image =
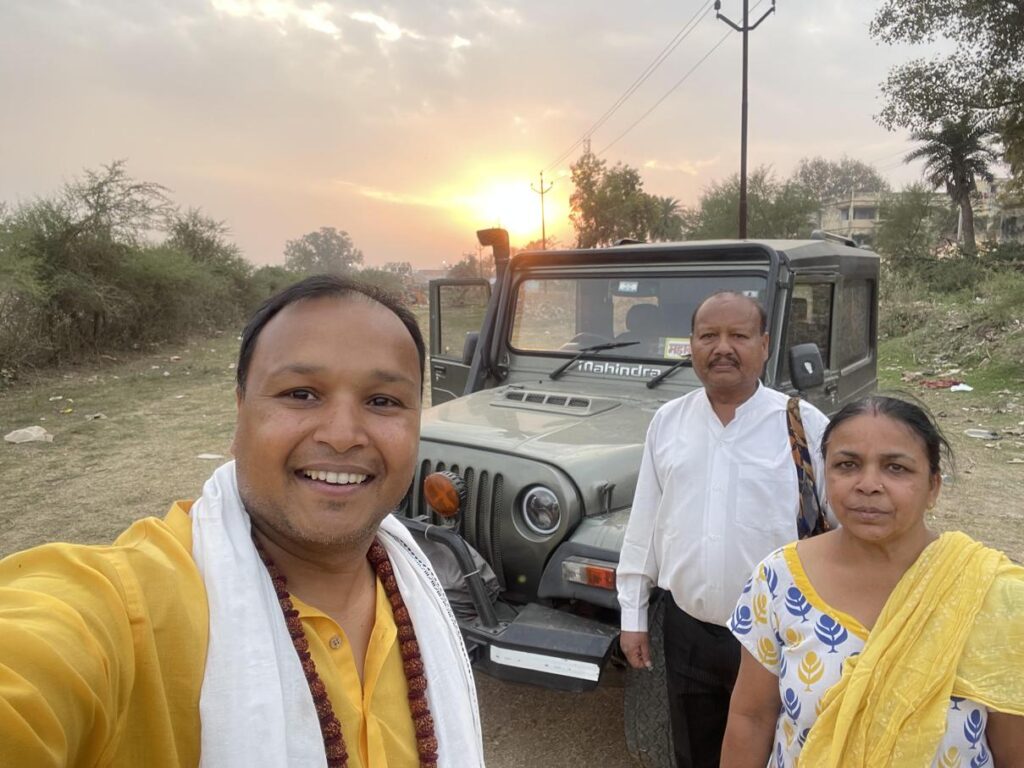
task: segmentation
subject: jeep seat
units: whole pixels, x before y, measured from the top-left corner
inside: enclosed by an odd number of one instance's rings
[[[623,350],[627,354],[639,356],[652,354],[662,334],[663,325],[660,308],[656,305],[647,303],[633,305],[628,309],[625,319],[626,330],[615,338],[616,341],[639,341],[639,345]]]

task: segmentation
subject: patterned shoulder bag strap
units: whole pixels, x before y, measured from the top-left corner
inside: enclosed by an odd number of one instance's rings
[[[828,531],[831,527],[816,493],[814,467],[811,458],[801,417],[799,397],[791,397],[787,404],[787,418],[789,438],[793,460],[797,471],[800,505],[797,524],[799,538],[803,539]]]

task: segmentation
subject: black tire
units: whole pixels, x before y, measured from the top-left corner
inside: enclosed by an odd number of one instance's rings
[[[674,753],[671,734],[666,683],[666,671],[663,646],[663,624],[665,600],[670,598],[663,596],[650,606],[649,615],[650,648],[653,667],[650,671],[627,668],[624,692],[624,722],[626,746],[629,753],[642,768],[674,768]]]

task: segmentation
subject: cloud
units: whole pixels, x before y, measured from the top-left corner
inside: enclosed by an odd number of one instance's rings
[[[476,7],[479,13],[494,21],[497,21],[503,24],[513,26],[522,24],[523,20],[517,9],[513,7],[490,3],[483,0],[478,0]]]
[[[718,155],[714,157],[692,161],[687,160],[676,163],[665,163],[656,159],[651,159],[644,162],[643,167],[649,170],[654,170],[683,173],[690,176],[697,176],[703,168],[712,167],[717,165],[722,161]]]
[[[371,25],[377,29],[377,39],[383,42],[395,42],[405,37],[417,40],[424,39],[419,33],[405,29],[385,18],[371,12],[360,11],[350,14],[349,18],[355,21]]]
[[[317,2],[303,8],[292,0],[210,0],[212,7],[220,13],[237,18],[252,18],[257,20],[276,24],[282,32],[286,34],[288,23],[296,24],[312,31],[322,33],[336,39],[340,38],[341,30],[329,17],[333,12],[332,7],[327,2]]]
[[[450,205],[450,201],[412,193],[404,193],[363,185],[356,182],[344,180],[336,180],[335,183],[341,186],[350,188],[358,195],[374,200],[397,205],[436,208],[444,208]]]

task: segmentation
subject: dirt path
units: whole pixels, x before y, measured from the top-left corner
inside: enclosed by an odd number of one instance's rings
[[[953,447],[956,461],[953,473],[947,477],[939,502],[929,523],[936,530],[962,530],[979,540],[1004,551],[1014,560],[1024,563],[1024,386],[1021,392],[1000,394],[984,402],[972,397],[970,393],[926,392],[922,396],[938,419]],[[969,437],[964,433],[969,430],[994,431],[1000,439],[986,440]]]

